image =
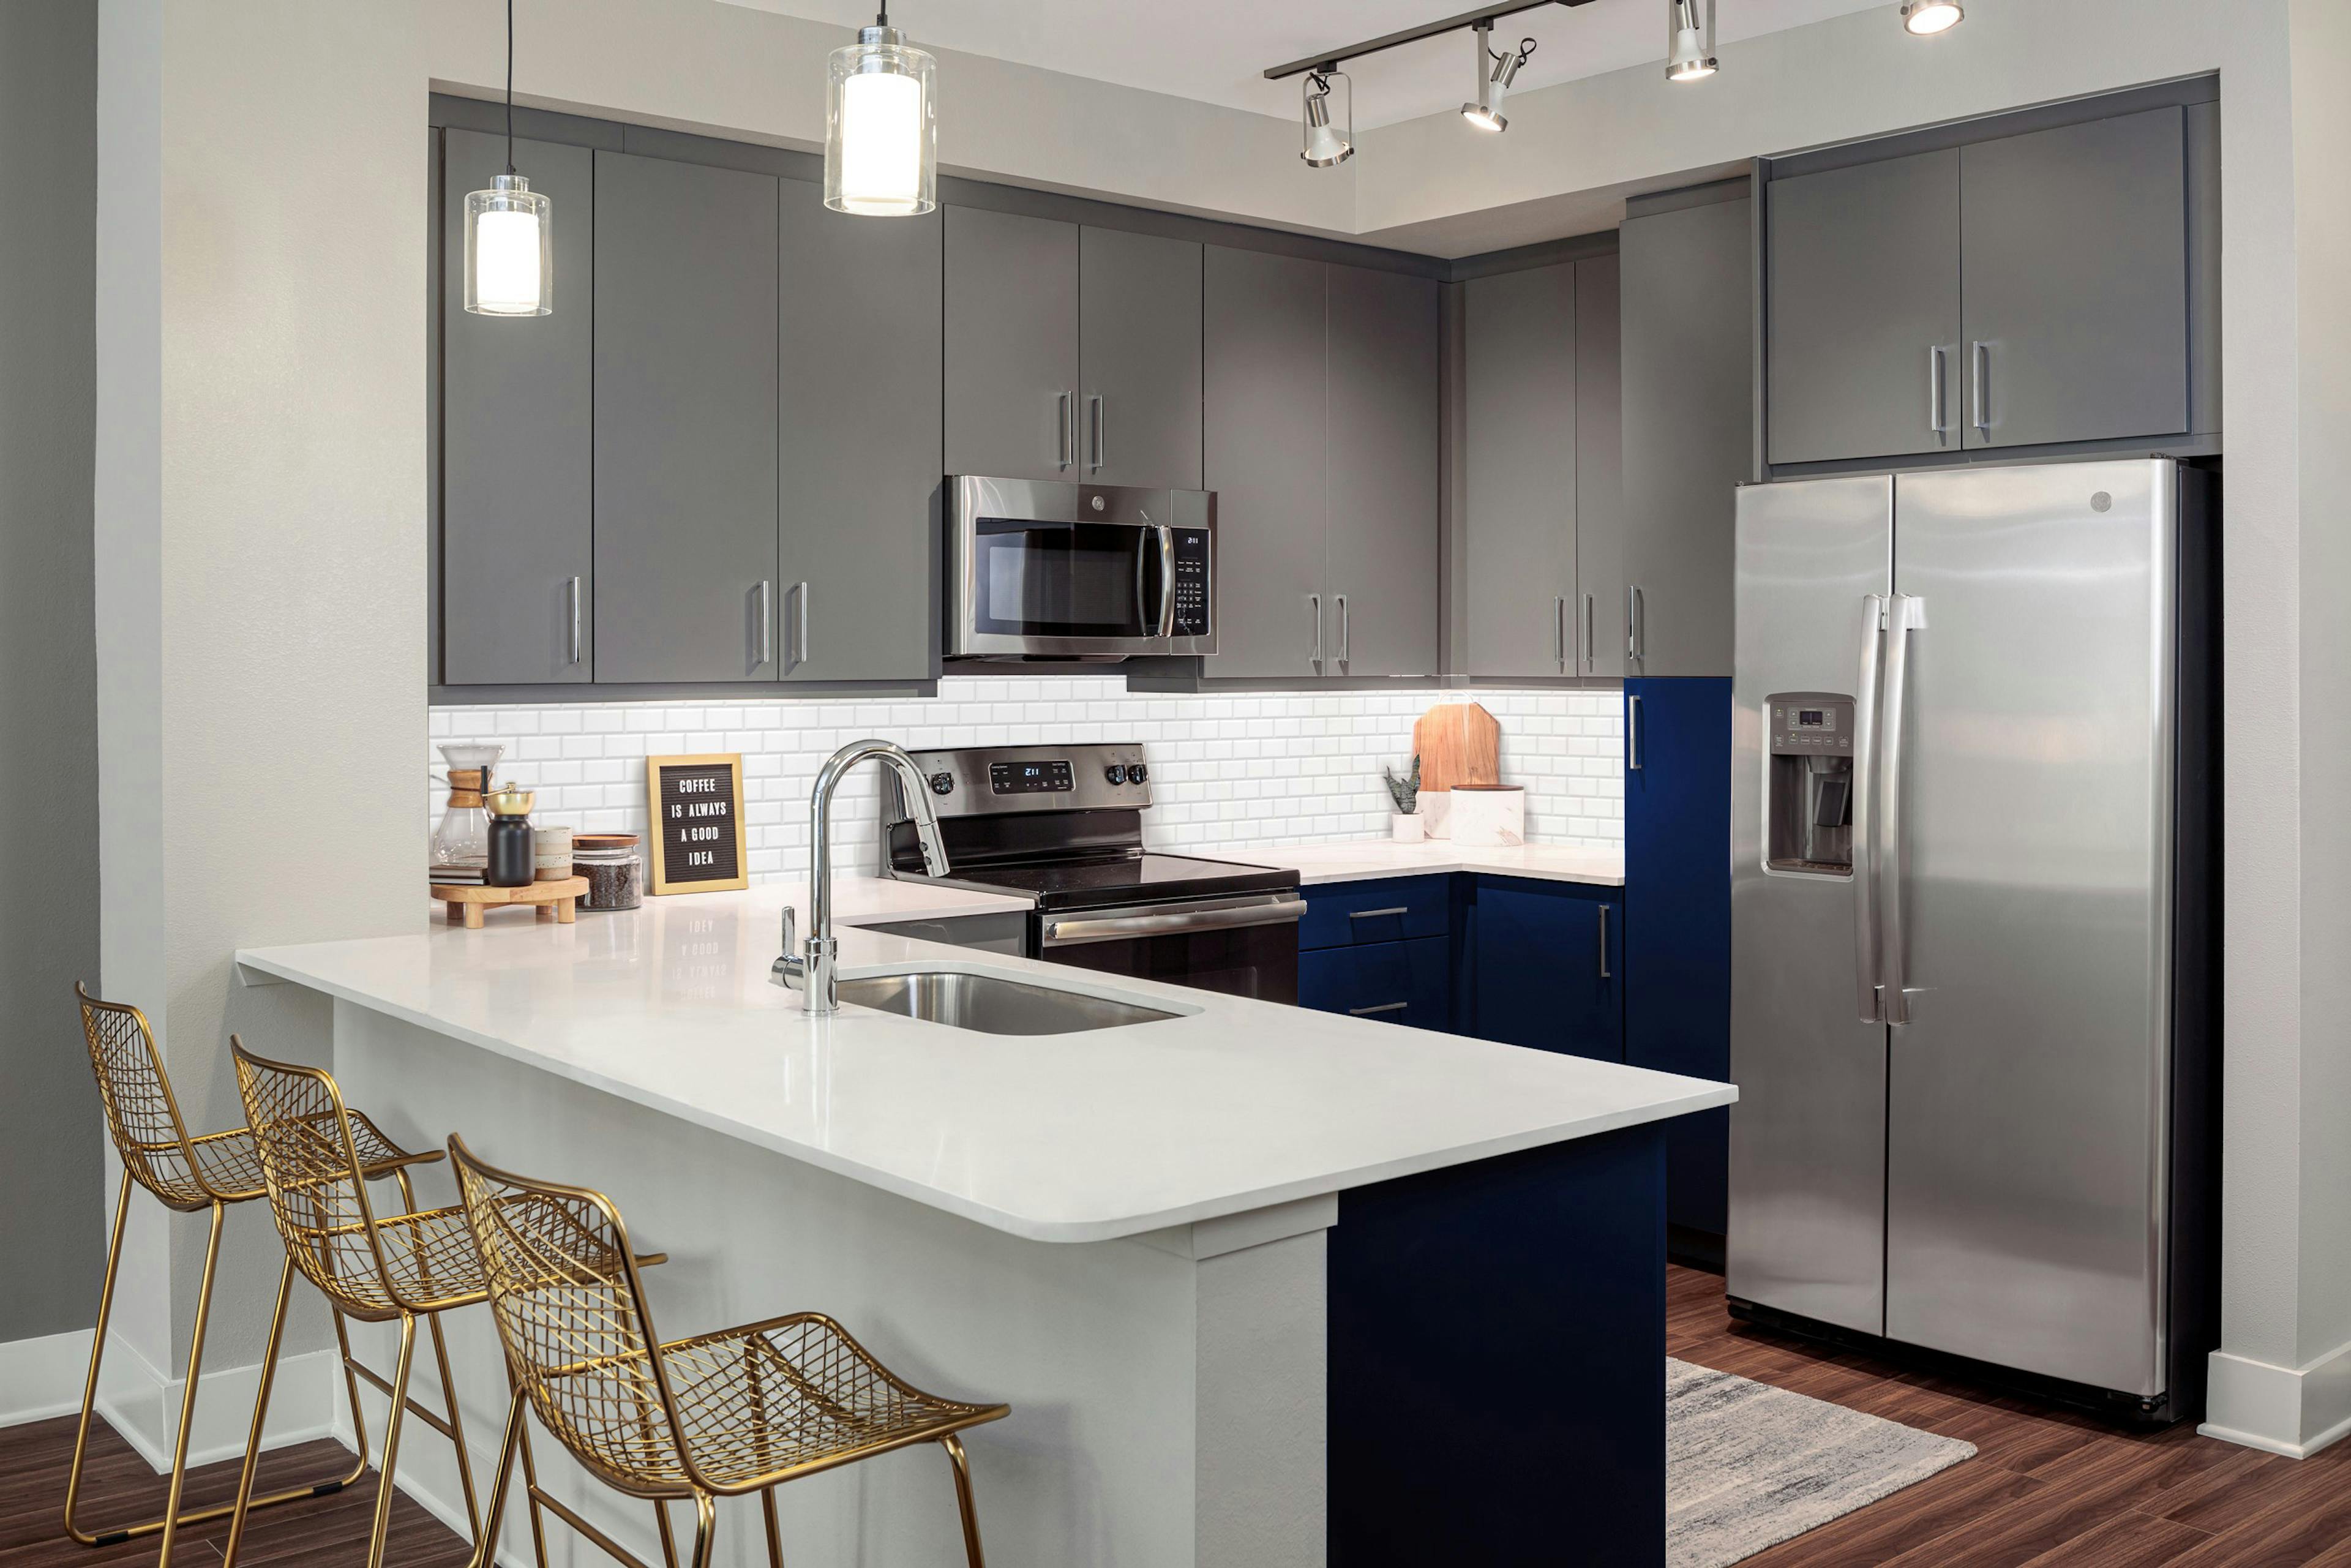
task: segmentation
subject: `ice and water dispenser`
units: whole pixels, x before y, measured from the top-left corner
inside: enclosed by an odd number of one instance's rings
[[[1782,693],[1766,699],[1770,744],[1765,791],[1766,869],[1784,873],[1849,876],[1853,871],[1852,837],[1855,773],[1854,698],[1820,693]]]

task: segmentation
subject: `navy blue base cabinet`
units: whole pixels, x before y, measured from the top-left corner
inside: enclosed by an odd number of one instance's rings
[[[1464,1031],[1479,1038],[1606,1061],[1625,1061],[1625,910],[1621,890],[1571,883],[1480,876],[1476,877],[1466,908]]]
[[[1500,1568],[1509,1565],[1660,1568],[1665,1561],[1665,1265],[1661,1128],[1650,1124],[1349,1190],[1340,1195],[1338,1224],[1327,1233],[1329,1563],[1334,1568]]]
[[[1730,680],[1682,678],[1626,681],[1625,1059],[1629,1064],[1699,1078],[1729,1081]],[[1677,1118],[1667,1124],[1667,1222],[1678,1229],[1719,1238],[1727,1230],[1727,1109]]]
[[[1440,874],[1314,886],[1305,891],[1309,908],[1300,925],[1299,1004],[1305,1008],[1439,1030],[1454,1030],[1453,878]]]

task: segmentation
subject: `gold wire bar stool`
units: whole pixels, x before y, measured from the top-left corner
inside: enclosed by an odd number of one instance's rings
[[[358,1117],[349,1112],[331,1076],[323,1071],[256,1058],[232,1034],[232,1054],[267,1196],[286,1250],[253,1418],[257,1435],[268,1404],[294,1272],[298,1268],[339,1314],[367,1322],[400,1322],[400,1346],[394,1377],[389,1385],[364,1365],[355,1370],[391,1400],[367,1563],[381,1568],[404,1416],[413,1413],[454,1444],[474,1545],[484,1540],[467,1448],[439,1315],[486,1300],[486,1282],[460,1207],[418,1210],[407,1170],[397,1170],[403,1211],[380,1218],[367,1197]],[[445,1416],[414,1402],[409,1391],[419,1318],[430,1331],[445,1402]],[[256,1468],[254,1448],[248,1448],[224,1559],[234,1565],[242,1543]]]
[[[1008,1406],[967,1404],[924,1393],[893,1375],[831,1318],[809,1312],[682,1340],[659,1340],[631,1252],[626,1226],[611,1199],[593,1190],[527,1178],[483,1164],[454,1135],[448,1145],[514,1387],[478,1568],[491,1562],[516,1452],[521,1451],[534,1542],[544,1563],[543,1506],[629,1568],[646,1565],[536,1484],[524,1402],[590,1474],[625,1495],[653,1501],[669,1568],[678,1564],[666,1501],[692,1500],[697,1514],[692,1568],[708,1568],[714,1548],[716,1498],[759,1494],[771,1568],[783,1564],[774,1490],[778,1484],[923,1442],[938,1442],[950,1458],[969,1568],[984,1568],[968,1464],[958,1433],[1008,1415]]]
[[[94,1338],[68,1479],[64,1513],[68,1533],[82,1545],[107,1545],[161,1532],[161,1561],[167,1563],[179,1529],[228,1515],[235,1503],[182,1513],[188,1450],[226,1207],[266,1195],[259,1154],[248,1127],[190,1136],[143,1011],[135,1007],[99,1000],[78,981],[75,987],[88,1047],[111,1137],[122,1166]],[[164,1512],[155,1519],[99,1529],[85,1528],[76,1518],[89,1433],[134,1182],[175,1213],[210,1211],[211,1221]],[[357,1418],[355,1371],[342,1316],[335,1323],[347,1386],[354,1397],[354,1426],[359,1453],[351,1471],[337,1479],[276,1491],[250,1500],[255,1509],[332,1493],[359,1479],[368,1464],[365,1426]],[[411,1155],[394,1145],[363,1116],[352,1115],[356,1153],[369,1179],[395,1176],[406,1183],[405,1166],[442,1159],[438,1149]],[[262,1421],[256,1410],[245,1463],[249,1475],[256,1465]]]

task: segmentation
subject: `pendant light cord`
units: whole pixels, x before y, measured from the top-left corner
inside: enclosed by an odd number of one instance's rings
[[[507,173],[511,176],[515,172],[512,153],[513,135],[514,9],[514,0],[507,0],[507,89],[506,93],[507,150]]]

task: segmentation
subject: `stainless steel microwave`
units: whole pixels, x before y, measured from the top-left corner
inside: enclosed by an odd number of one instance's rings
[[[1216,653],[1216,496],[1209,492],[1110,486],[1068,482],[959,476],[949,480],[946,548],[947,617],[944,652],[950,658],[1117,660],[1137,655],[1207,654]]]

